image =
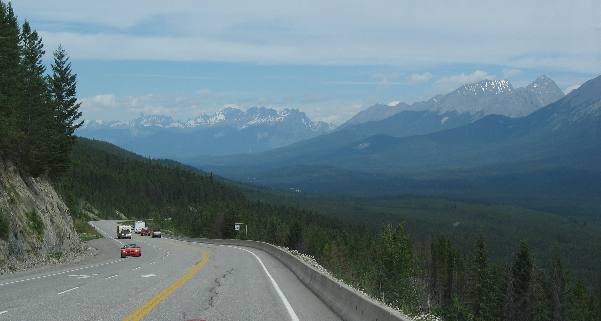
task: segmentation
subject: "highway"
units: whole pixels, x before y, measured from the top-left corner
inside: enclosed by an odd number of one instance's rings
[[[257,249],[190,243],[169,239],[155,239],[134,235],[132,240],[115,240],[116,221],[98,221],[92,223],[106,237],[89,243],[99,250],[99,254],[74,264],[47,267],[32,271],[0,276],[0,321],[5,320],[121,320],[126,321],[149,320],[183,321],[192,320],[271,320],[275,321],[292,320],[341,320],[318,297],[302,284],[295,275],[273,257]],[[142,248],[142,256],[138,258],[129,257],[122,260],[119,256],[120,241],[139,244]]]

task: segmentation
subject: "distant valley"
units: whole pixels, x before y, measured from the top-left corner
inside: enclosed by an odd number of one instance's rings
[[[446,130],[434,130],[430,133],[415,133],[396,131],[397,135],[373,131],[365,135],[362,128],[386,122],[398,123],[401,112],[381,121],[360,124],[314,139],[264,153],[236,157],[207,159],[195,165],[233,178],[269,186],[319,192],[360,195],[424,194],[478,199],[490,201],[506,201],[558,211],[569,209],[570,214],[596,214],[598,209],[594,204],[599,200],[597,181],[601,167],[601,132],[601,77],[589,81],[568,95],[524,117],[511,117],[493,114]]]

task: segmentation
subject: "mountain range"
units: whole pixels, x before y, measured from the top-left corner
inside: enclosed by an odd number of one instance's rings
[[[342,139],[329,141],[324,145],[316,147],[319,139],[314,139],[264,153],[228,158],[215,158],[196,165],[230,177],[278,187],[293,187],[301,190],[370,193],[375,190],[379,193],[420,193],[469,196],[476,195],[498,197],[504,193],[511,199],[521,198],[530,205],[556,202],[554,195],[564,199],[567,194],[590,201],[599,199],[597,178],[601,178],[601,76],[587,82],[566,96],[526,116],[514,117],[493,114],[461,126],[426,134],[408,135],[401,137],[379,134],[359,138],[350,142]],[[342,132],[352,132],[358,124],[326,136],[338,135]],[[530,197],[535,191],[539,198],[535,200]]]
[[[278,110],[261,107],[252,107],[245,111],[235,108],[228,108],[212,114],[203,114],[198,117],[182,121],[161,115],[144,115],[129,122],[117,121],[86,121],[77,133],[79,136],[107,141],[140,154],[157,158],[165,158],[184,159],[201,155],[222,155],[265,151],[324,134],[332,130],[332,125],[322,122],[314,122],[303,113],[295,109]]]
[[[462,86],[450,93],[436,96],[428,100],[410,104],[399,102],[390,103],[386,105],[378,104],[363,110],[338,128],[342,129],[364,123],[384,120],[404,111],[421,112],[432,112],[440,115],[439,119],[442,126],[453,118],[452,114],[462,115],[466,119],[473,119],[480,118],[486,115],[495,114],[516,117],[524,116],[563,97],[564,93],[553,80],[543,74],[527,86],[515,88],[509,80],[490,80],[486,79],[475,83],[469,83]]]
[[[508,116],[525,115],[561,98],[565,95],[549,77],[541,76],[526,87],[514,88],[508,80],[484,80],[476,83],[466,84],[446,95],[439,95],[427,101],[419,102],[409,105],[400,103],[392,107],[377,105],[358,115],[332,133],[320,136],[258,155],[248,155],[247,159],[260,159],[259,164],[264,165],[272,163],[313,165],[315,160],[336,158],[337,153],[348,153],[344,148],[351,145],[353,150],[368,153],[373,147],[373,141],[428,134],[471,124],[484,117],[502,112]],[[408,109],[395,112],[390,117],[376,121],[367,121],[367,115],[373,115],[376,119],[384,115],[380,113],[369,113],[370,110],[382,111],[382,108],[403,108]],[[193,162],[201,165],[206,161],[202,158]],[[239,157],[234,159],[243,160],[245,156]],[[365,171],[364,166],[360,170]]]

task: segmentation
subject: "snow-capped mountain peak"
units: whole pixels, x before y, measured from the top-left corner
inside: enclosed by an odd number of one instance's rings
[[[163,115],[146,115],[144,114],[134,120],[129,124],[133,127],[160,127],[164,128],[173,127],[180,127],[178,122],[174,121],[171,117]]]
[[[283,146],[324,134],[334,129],[331,124],[312,120],[302,112],[296,109],[276,109],[261,107],[252,107],[245,111],[235,108],[227,108],[214,113],[208,113],[186,120],[175,120],[169,116],[157,115],[143,115],[129,122],[109,121],[88,121],[77,131],[80,136],[108,141],[141,154],[153,157],[181,159],[195,157],[199,155],[222,155],[264,151]]]
[[[481,81],[464,85],[458,89],[457,88],[457,93],[465,95],[488,95],[492,94],[497,95],[506,94],[512,92],[514,89],[511,83],[507,80],[490,80],[486,79]]]
[[[99,127],[124,128],[147,128],[151,127],[170,128],[193,128],[223,126],[233,127],[239,129],[263,125],[274,125],[287,122],[296,122],[312,130],[317,130],[321,131],[325,128],[331,128],[330,124],[312,121],[302,112],[296,109],[282,109],[278,110],[270,108],[260,107],[252,107],[245,111],[235,108],[226,108],[218,112],[203,114],[197,117],[186,120],[175,121],[172,117],[163,115],[143,115],[129,122],[115,121],[104,121],[86,120],[84,128]]]
[[[428,100],[414,103],[410,105],[403,103],[392,105],[376,104],[360,112],[339,128],[343,128],[368,122],[379,121],[385,119],[403,111],[425,111],[437,113],[443,117],[448,113],[467,113],[472,115],[466,118],[477,118],[492,114],[504,115],[511,117],[518,117],[527,115],[538,109],[558,100],[565,95],[550,77],[542,75],[525,87],[514,87],[509,80],[494,80],[486,79],[478,82],[466,84],[447,94],[439,94]],[[450,118],[444,122],[449,123]]]

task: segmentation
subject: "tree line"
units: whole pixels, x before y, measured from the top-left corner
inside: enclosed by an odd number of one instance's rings
[[[287,247],[313,256],[334,275],[380,300],[411,314],[432,314],[448,321],[578,321],[601,320],[601,278],[584,283],[572,277],[558,255],[548,267],[539,264],[526,243],[517,245],[512,260],[505,262],[491,261],[485,238],[481,236],[471,248],[459,247],[447,238],[442,236],[432,237],[431,241],[415,243],[403,225],[385,225],[381,229],[346,223],[338,218],[328,217],[296,207],[276,205],[247,199],[239,189],[212,176],[172,162],[147,159],[125,151],[107,143],[79,138],[72,154],[73,164],[59,184],[59,189],[75,215],[84,215],[82,211],[95,211],[95,215],[108,218],[116,218],[116,209],[132,218],[152,218],[154,226],[194,237],[225,238],[249,238]],[[234,231],[236,221],[248,224],[248,235]],[[599,270],[599,266],[590,268]]]
[[[78,120],[81,115],[76,95],[76,76],[72,71],[66,51],[60,46],[55,50],[50,73],[47,73],[43,60],[45,52],[41,37],[26,21],[20,25],[11,5],[0,0],[0,156],[4,159],[17,163],[20,169],[34,176],[46,174],[55,176],[63,173],[69,165],[70,152],[74,141],[74,131],[82,124]]]
[[[308,213],[295,212],[282,215],[281,209],[275,208],[271,212],[263,210],[259,212],[270,214],[237,216],[235,220],[250,221],[248,238],[266,241],[291,248],[312,255],[333,274],[382,301],[412,315],[435,315],[446,321],[601,321],[601,265],[590,268],[597,270],[598,279],[585,283],[572,277],[557,254],[550,266],[542,266],[538,264],[527,243],[523,242],[517,246],[511,262],[494,262],[490,260],[485,238],[481,236],[471,249],[457,248],[446,237],[436,237],[424,244],[414,244],[404,225],[386,225],[378,232],[364,228],[326,220]],[[279,230],[284,236],[280,238],[274,237],[274,231]]]

